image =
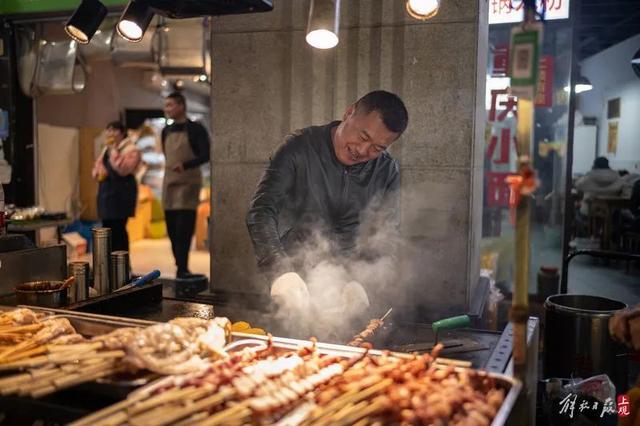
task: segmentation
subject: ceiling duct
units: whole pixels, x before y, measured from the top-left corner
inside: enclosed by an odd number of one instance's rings
[[[206,16],[263,12],[271,11],[273,8],[273,0],[148,0],[148,3],[155,13],[171,18],[186,18]]]
[[[86,44],[79,44],[79,53],[84,59],[91,60],[105,60],[111,58],[111,50],[112,38],[114,35],[115,20],[110,20],[108,23],[106,20],[100,29],[96,31],[90,43]]]
[[[158,40],[158,62],[161,73],[166,76],[170,76],[190,78],[194,76],[204,76],[205,81],[210,77],[210,64],[208,19],[203,18],[180,20],[165,20],[157,34]]]
[[[15,34],[17,50],[17,60],[18,80],[21,91],[26,96],[31,97],[33,94],[33,86],[37,63],[38,55],[38,44],[35,39],[35,33],[32,28],[23,25],[15,27]]]
[[[77,53],[78,49],[78,43],[74,41],[56,42],[49,42],[42,40],[39,45],[38,54],[38,58],[35,75],[34,94],[42,95],[47,94],[71,94],[81,92],[85,86],[85,79],[86,75],[84,68],[78,61]]]
[[[157,69],[157,63],[154,51],[155,51],[154,44],[157,41],[155,36],[159,18],[155,17],[152,21],[148,29],[145,33],[141,41],[136,43],[132,43],[116,35],[112,30],[111,45],[111,56],[114,63],[119,66],[126,67],[132,67],[150,69]]]

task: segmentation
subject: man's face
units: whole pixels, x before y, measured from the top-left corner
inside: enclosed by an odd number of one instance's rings
[[[181,118],[184,114],[185,110],[184,106],[180,102],[175,99],[169,97],[164,100],[164,113],[167,118],[175,120]]]
[[[353,104],[347,110],[340,125],[336,129],[333,142],[336,156],[342,165],[349,166],[369,161],[377,158],[397,139],[399,135],[387,129],[382,120],[381,115],[376,110],[368,113],[358,112]]]

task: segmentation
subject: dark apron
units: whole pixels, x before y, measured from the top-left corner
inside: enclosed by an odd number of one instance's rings
[[[201,171],[199,167],[186,170],[179,173],[171,169],[177,165],[196,158],[188,140],[188,136],[186,131],[181,132],[169,132],[165,140],[165,157],[166,159],[163,186],[162,203],[165,210],[196,210],[199,204],[199,198],[202,181]]]

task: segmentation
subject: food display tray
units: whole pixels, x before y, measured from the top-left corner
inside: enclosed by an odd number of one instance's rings
[[[317,351],[322,354],[328,355],[341,356],[347,358],[364,353],[367,349],[343,345],[332,344],[280,337],[272,337],[272,344],[277,348],[288,351],[296,350],[302,346],[310,346],[315,345]],[[503,402],[499,410],[493,420],[490,426],[500,426],[508,424],[509,419],[522,388],[521,382],[515,378],[502,374],[490,372],[485,372],[487,376],[493,378],[496,382],[497,386],[507,391]],[[248,346],[250,342],[267,342],[269,337],[265,336],[248,334],[239,332],[232,332],[232,338],[236,341],[246,341]],[[390,355],[395,357],[407,359],[414,356],[406,353],[392,352],[373,349],[369,349],[368,354],[374,356]],[[440,365],[455,365],[457,361],[444,359]],[[453,367],[458,371],[465,367]]]

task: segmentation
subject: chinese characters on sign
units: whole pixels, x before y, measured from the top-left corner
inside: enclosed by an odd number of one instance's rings
[[[487,153],[487,161],[491,161],[492,164],[509,166],[511,148],[515,146],[515,141],[511,133],[511,126],[499,128],[499,135],[491,135],[488,142]],[[487,191],[486,198],[488,207],[507,207],[509,203],[510,190],[505,180],[510,174],[508,171],[486,171],[486,177]],[[499,89],[491,90],[491,101],[489,113],[489,123],[500,123],[504,121],[510,112],[517,118],[517,101],[515,97],[508,95],[508,89]],[[498,107],[502,108],[498,112]]]
[[[608,132],[607,149],[607,153],[611,153],[615,155],[617,151],[618,137],[618,121],[610,121],[608,124]]]
[[[544,55],[539,58],[535,99],[535,106],[549,108],[553,106],[553,99],[554,95],[553,91],[554,79],[554,57],[551,55]],[[491,77],[501,77],[506,75],[508,71],[509,57],[510,53],[508,44],[501,44],[495,46],[492,53],[493,57]]]
[[[493,66],[492,75],[497,76],[502,76],[506,75],[508,71],[509,59],[509,44],[501,44],[496,46],[495,47],[493,53]]]
[[[618,416],[621,417],[626,417],[630,415],[629,399],[627,395],[623,394],[624,395],[619,395],[617,398]]]
[[[535,107],[552,107],[553,101],[553,56],[545,55],[540,58],[538,66],[538,81],[536,86],[535,103]]]
[[[489,24],[499,24],[519,22],[523,21],[523,14],[524,4],[523,0],[489,0]],[[542,12],[544,2],[546,7],[545,14],[545,20],[567,19],[569,16],[570,4],[569,0],[536,0],[536,8],[539,14]]]
[[[607,397],[601,406],[597,401],[590,403],[587,399],[580,401],[576,411],[576,404],[578,396],[579,395],[570,393],[560,401],[559,406],[560,406],[559,413],[560,414],[573,419],[576,412],[593,411],[597,413],[601,419],[606,415],[617,415],[620,411],[620,405],[621,397],[626,397],[626,395],[622,395],[618,397],[618,408],[616,411],[616,406],[612,398]],[[628,411],[628,397],[626,406]]]

